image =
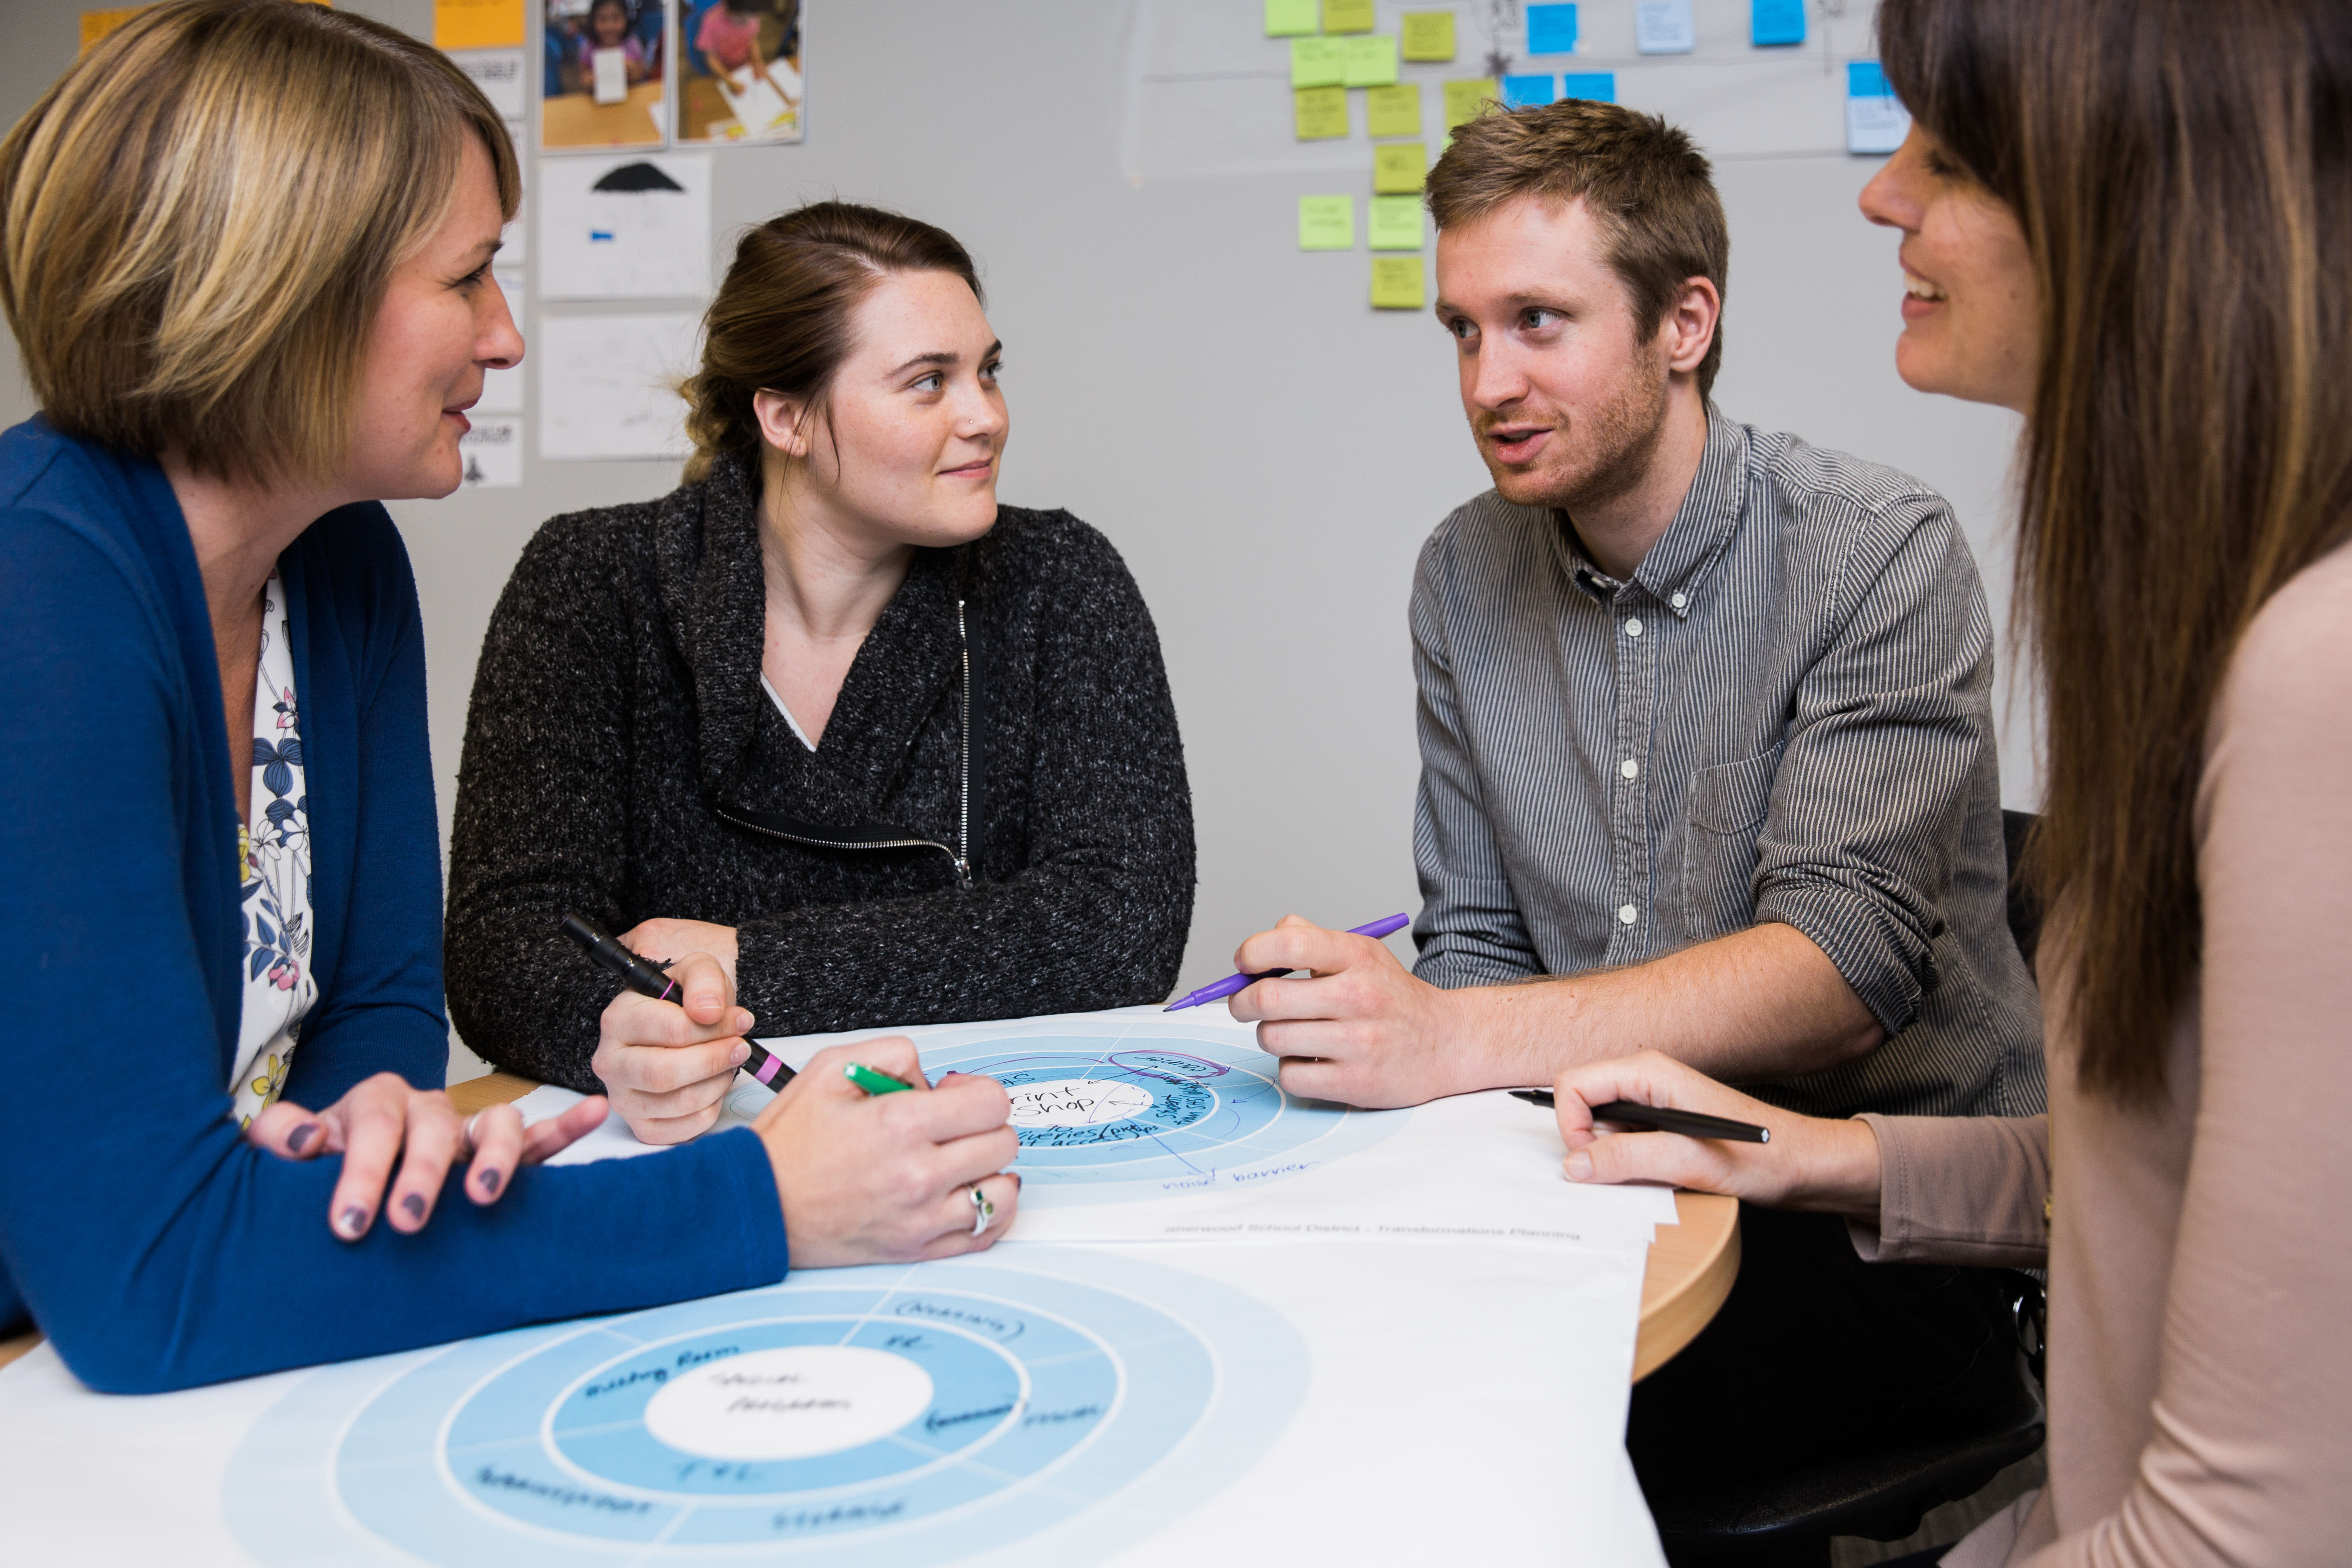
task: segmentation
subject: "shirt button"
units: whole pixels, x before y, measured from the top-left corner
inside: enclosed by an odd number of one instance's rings
[[[1679,609],[1685,607],[1687,603],[1687,597],[1685,594],[1678,591],[1672,595],[1671,602],[1673,607]]]
[[[1617,912],[1618,920],[1622,924],[1630,925],[1635,923],[1638,918],[1638,910],[1633,904],[1627,904],[1620,907]]]
[[[1622,776],[1629,780],[1636,778],[1640,771],[1637,760],[1628,758],[1621,762],[1620,770]]]
[[[1642,634],[1643,626],[1638,617],[1627,619],[1623,624],[1623,628],[1628,636],[1637,637]]]

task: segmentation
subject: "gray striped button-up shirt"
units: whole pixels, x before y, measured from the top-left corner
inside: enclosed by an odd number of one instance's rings
[[[1889,1037],[1867,1058],[1750,1089],[1805,1113],[2036,1114],[2044,1102],[2038,995],[2005,922],[2006,865],[1991,709],[1992,637],[1979,574],[1947,501],[1907,475],[1730,422],[1712,410],[1705,455],[1680,511],[1628,582],[1614,581],[1587,559],[1563,513],[1481,495],[1446,518],[1422,552],[1412,601],[1423,765],[1414,833],[1423,907],[1415,926],[1421,977],[1451,988],[1636,963],[1769,920],[1792,925],[1822,948]]]

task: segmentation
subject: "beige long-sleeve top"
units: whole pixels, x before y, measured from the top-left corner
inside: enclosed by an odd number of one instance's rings
[[[2050,1116],[2028,1120],[1871,1118],[1883,1152],[1882,1211],[1876,1227],[1855,1226],[1856,1246],[1874,1258],[2031,1266],[2046,1254],[2050,1272],[2048,1485],[2036,1502],[1987,1523],[1946,1559],[1955,1568],[1996,1564],[2278,1568],[2352,1563],[2352,548],[2314,564],[2265,605],[2235,657],[2212,719],[2196,812],[2204,963],[2168,1046],[2168,1098],[2158,1108],[2127,1110],[2077,1089],[2072,1057],[2078,1032],[2061,986],[2047,998]]]

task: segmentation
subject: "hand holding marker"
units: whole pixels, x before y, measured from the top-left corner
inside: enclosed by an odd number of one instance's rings
[[[619,974],[630,989],[654,999],[683,1004],[683,993],[672,978],[617,941],[597,922],[575,912],[563,916],[561,929],[597,962]],[[755,1041],[746,1040],[750,1054],[742,1068],[761,1084],[777,1090],[795,1076],[793,1070]]]
[[[1233,995],[1259,980],[1289,974],[1289,970],[1274,970],[1255,973],[1236,973],[1196,990],[1166,1006],[1163,1011],[1181,1010]],[[1350,930],[1349,933],[1364,935],[1379,941],[1409,925],[1411,916],[1400,913]]]

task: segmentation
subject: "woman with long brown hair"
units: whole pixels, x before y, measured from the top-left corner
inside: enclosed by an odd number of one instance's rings
[[[2040,954],[2051,1068],[2048,1118],[1814,1120],[1786,1115],[1650,1054],[1569,1071],[1557,1084],[1572,1179],[1673,1181],[1780,1206],[1843,1212],[1865,1257],[2050,1268],[2050,1484],[1949,1551],[1945,1563],[2334,1563],[2352,1532],[2352,1357],[2340,1334],[2352,1261],[2340,1241],[2352,1197],[2342,1133],[2352,1107],[2352,10],[2329,0],[1885,0],[1878,14],[1887,75],[1916,117],[1912,137],[1864,194],[1866,214],[1902,231],[1906,294],[1897,365],[1910,384],[2023,413],[2019,607],[2047,689],[2047,803],[2027,868],[2053,912]],[[1590,1107],[1622,1098],[1746,1117],[1773,1131],[1761,1147],[1595,1128]]]

